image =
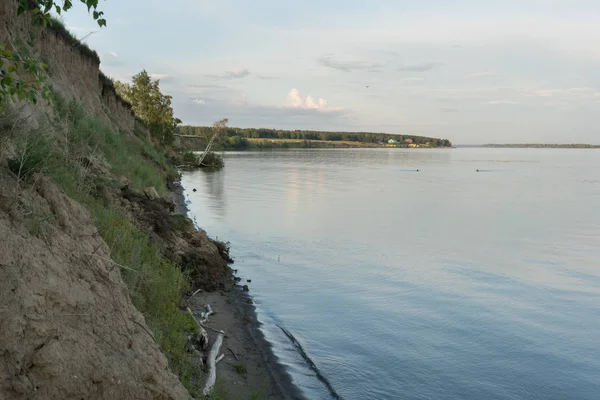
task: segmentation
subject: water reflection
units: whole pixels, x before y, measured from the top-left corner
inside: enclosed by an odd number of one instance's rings
[[[225,191],[225,171],[223,170],[212,171],[208,170],[197,170],[187,174],[191,182],[203,182],[206,189],[203,193],[204,197],[208,202],[208,206],[211,212],[214,212],[219,218],[223,218],[226,216],[227,202],[227,197]]]

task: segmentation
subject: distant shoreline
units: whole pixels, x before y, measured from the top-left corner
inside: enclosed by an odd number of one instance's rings
[[[600,145],[584,144],[493,144],[471,145],[462,145],[458,144],[453,147],[460,148],[541,148],[568,149],[600,149]]]

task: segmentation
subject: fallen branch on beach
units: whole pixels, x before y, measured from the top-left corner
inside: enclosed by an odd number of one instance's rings
[[[208,321],[208,317],[212,314],[213,314],[213,310],[211,308],[209,304],[208,303],[205,307],[207,311],[200,314],[202,320],[199,322],[204,323],[205,323]]]
[[[207,357],[208,375],[205,386],[203,390],[203,395],[209,395],[214,387],[216,380],[216,370],[217,356],[220,350],[223,341],[224,333],[222,330],[217,336]]]
[[[216,364],[224,358],[224,354],[219,354],[225,335],[224,331],[218,331],[210,327],[206,327],[199,321],[195,317],[191,309],[187,306],[187,311],[192,317],[197,324],[200,330],[196,342],[199,342],[200,346],[205,353],[208,348],[209,339],[206,330],[207,328],[217,333],[217,335],[211,348],[206,357],[206,362],[203,364],[208,366],[208,374],[205,386],[203,390],[203,395],[209,395],[213,389],[216,381]],[[201,313],[204,322],[206,321],[209,315],[213,314],[213,311],[209,305],[205,305],[206,312]],[[230,349],[229,349],[233,354],[237,360],[237,355]]]
[[[232,349],[228,347],[227,349],[230,351],[236,360],[239,360],[238,356],[236,354]]]
[[[188,306],[187,310],[197,324],[199,328],[200,332],[199,331],[197,342],[199,342],[200,346],[203,351],[206,351],[208,347],[209,339],[208,335],[202,324],[195,318],[193,313],[189,307]]]

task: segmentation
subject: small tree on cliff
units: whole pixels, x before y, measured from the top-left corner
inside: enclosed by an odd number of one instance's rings
[[[144,70],[132,78],[132,84],[115,81],[115,87],[119,95],[131,103],[135,114],[147,123],[153,135],[157,136],[163,143],[172,143],[177,125],[182,122],[174,116],[173,109],[171,105],[173,96],[165,95],[160,91],[160,80],[152,80],[154,79]]]
[[[25,100],[36,103],[40,96],[45,99],[49,99],[49,92],[45,84],[47,65],[28,54],[20,54],[13,43],[0,43],[0,106],[15,100]],[[31,16],[33,24],[45,26],[50,22],[52,10],[60,15],[73,7],[73,0],[19,0],[19,5],[17,9],[17,15],[21,15],[27,12]],[[98,0],[80,0],[81,3],[85,4],[100,27],[106,26],[106,21],[103,16],[103,12],[98,10]]]

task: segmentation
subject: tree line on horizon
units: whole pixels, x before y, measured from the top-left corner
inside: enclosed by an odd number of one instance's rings
[[[412,135],[383,133],[361,132],[346,132],[324,131],[302,130],[292,130],[261,128],[245,128],[227,127],[226,134],[228,144],[232,147],[237,147],[241,148],[246,144],[243,139],[291,139],[308,140],[341,141],[379,144],[386,143],[391,139],[397,140],[399,146],[408,146],[409,144],[422,145],[428,145],[432,147],[451,147],[452,143],[448,139],[444,139]],[[178,130],[180,135],[207,137],[212,136],[213,128],[208,126],[179,126]]]

